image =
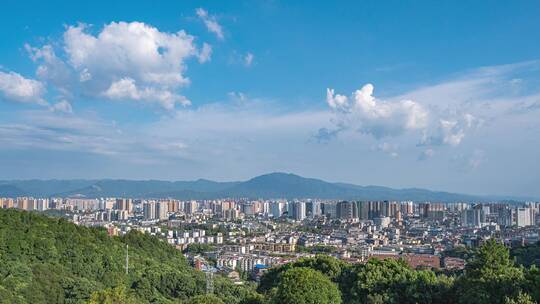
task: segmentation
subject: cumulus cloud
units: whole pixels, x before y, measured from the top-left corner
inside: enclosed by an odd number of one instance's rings
[[[26,103],[33,103],[42,105],[46,105],[47,103],[44,98],[44,95],[46,91],[45,85],[41,82],[33,79],[26,78],[15,72],[4,72],[0,71],[0,92],[6,99],[17,102]]]
[[[165,109],[170,110],[174,109],[176,103],[186,106],[192,104],[189,100],[183,96],[173,94],[166,90],[161,90],[149,87],[147,87],[141,90],[136,86],[134,79],[128,78],[124,78],[112,83],[110,87],[102,94],[110,99],[123,100],[121,99],[142,100],[149,100],[159,102]]]
[[[224,40],[224,36],[222,27],[221,26],[217,21],[217,19],[213,16],[209,15],[208,11],[202,8],[197,8],[196,11],[197,16],[203,21],[209,32],[214,33],[218,39],[223,40]]]
[[[374,88],[372,84],[366,84],[361,89],[357,90],[349,97],[335,93],[333,89],[327,89],[327,103],[331,109],[335,111],[338,115],[338,119],[352,125],[361,132],[372,135],[376,138],[380,138],[399,135],[406,131],[424,129],[427,125],[429,114],[427,110],[419,104],[411,100],[403,100],[396,102],[381,101],[376,99],[373,95]]]
[[[89,26],[82,24],[68,27],[63,35],[63,39],[59,44],[61,48],[55,49],[50,45],[39,47],[26,46],[31,58],[39,64],[36,73],[41,80],[56,87],[66,99],[77,95],[139,101],[158,104],[169,111],[177,105],[189,105],[188,99],[177,92],[191,82],[186,75],[186,62],[191,58],[195,58],[201,63],[209,61],[212,53],[212,47],[205,42],[200,49],[195,42],[195,38],[184,31],[179,31],[175,33],[163,32],[152,26],[141,22],[111,22],[94,34]]]

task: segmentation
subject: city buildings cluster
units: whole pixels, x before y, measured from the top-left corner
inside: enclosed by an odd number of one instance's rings
[[[511,247],[539,241],[540,202],[508,203],[497,202],[487,203],[461,202],[451,203],[400,201],[337,201],[312,199],[294,200],[253,200],[243,199],[197,200],[112,198],[41,198],[19,197],[14,198],[0,198],[0,207],[43,212],[55,212],[70,218],[75,224],[105,227],[110,235],[121,235],[135,230],[157,236],[185,253],[196,267],[226,272],[231,278],[238,278],[237,272],[251,275],[256,279],[269,267],[293,261],[301,257],[324,253],[354,263],[364,263],[368,258],[391,259],[402,259],[414,268],[431,268],[462,269],[466,261],[447,253],[459,247],[476,247],[492,237],[501,240]]]

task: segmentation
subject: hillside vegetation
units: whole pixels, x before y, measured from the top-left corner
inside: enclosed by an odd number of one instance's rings
[[[34,213],[5,209],[0,211],[0,303],[85,303],[94,296],[94,300],[121,295],[134,303],[180,303],[205,292],[205,278],[203,273],[194,270],[179,251],[159,239],[133,231],[122,237],[109,237],[104,229],[90,228],[75,225],[63,219],[50,218]],[[216,291],[224,303],[238,303],[249,295],[249,290],[243,287],[234,286],[227,279],[217,277],[215,284]],[[129,276],[125,272],[125,263],[126,245],[129,245]]]
[[[429,270],[413,270],[402,260],[371,260],[365,264],[349,264],[328,256],[320,255],[313,258],[306,258],[272,269],[264,275],[256,291],[246,286],[236,286],[225,278],[216,275],[214,285],[215,295],[205,295],[205,275],[190,267],[180,252],[157,238],[132,231],[124,237],[109,237],[104,229],[80,227],[60,218],[50,218],[39,214],[7,209],[0,210],[0,303],[54,303],[127,304],[150,303],[225,304],[285,304],[430,303],[479,303],[483,304],[540,303],[540,272],[533,263],[537,260],[537,247],[523,248],[514,252],[518,260],[527,266],[516,265],[507,248],[494,241],[489,241],[479,249],[471,252],[467,268],[462,272],[442,274]],[[130,262],[129,275],[124,269],[126,245],[129,245]]]

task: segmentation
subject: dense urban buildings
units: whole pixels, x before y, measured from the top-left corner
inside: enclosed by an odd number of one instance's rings
[[[110,235],[119,235],[135,229],[157,236],[186,253],[196,266],[249,273],[255,279],[265,268],[289,262],[301,257],[323,252],[353,263],[364,263],[368,258],[393,259],[402,258],[413,267],[442,268],[463,268],[466,262],[457,258],[445,257],[445,252],[461,246],[476,247],[491,237],[500,240],[511,246],[515,244],[533,243],[539,240],[540,202],[512,203],[478,203],[460,202],[452,203],[397,201],[339,201],[311,199],[307,200],[253,200],[243,199],[197,200],[111,198],[54,198],[13,197],[0,199],[0,207],[43,212],[60,211],[74,222],[81,225],[105,227]]]

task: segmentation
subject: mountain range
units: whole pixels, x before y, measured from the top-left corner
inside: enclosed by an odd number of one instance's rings
[[[340,199],[357,200],[403,200],[452,202],[461,201],[528,200],[532,198],[525,198],[506,196],[481,196],[437,191],[415,188],[399,189],[377,186],[362,186],[344,183],[334,183],[312,178],[307,178],[288,173],[270,173],[239,182],[219,182],[203,179],[192,181],[129,180],[102,179],[96,180],[22,180],[0,181],[0,197],[32,196],[37,197],[84,197],[88,198],[109,197],[154,198],[199,199],[236,198],[262,198],[266,199],[279,198],[291,199],[298,198]]]

